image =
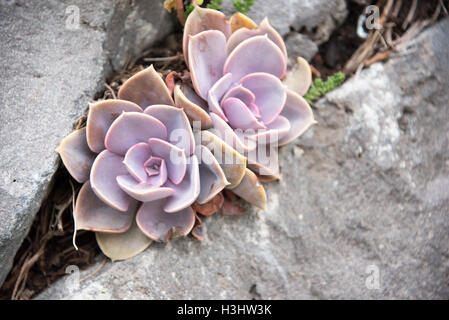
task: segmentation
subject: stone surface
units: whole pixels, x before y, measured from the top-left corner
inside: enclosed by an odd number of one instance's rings
[[[315,55],[318,51],[318,47],[308,36],[295,32],[293,32],[286,35],[285,40],[285,44],[287,49],[289,61],[288,62],[288,68],[292,67],[296,62],[296,57],[300,56],[310,62]]]
[[[14,0],[4,1],[0,1],[0,62],[0,108],[1,112],[0,127],[0,286],[10,268],[15,253],[27,233],[35,214],[39,208],[58,163],[58,158],[54,150],[61,139],[71,131],[72,122],[82,114],[87,106],[87,97],[91,98],[103,88],[103,83],[113,68],[117,68],[129,59],[170,32],[172,23],[163,10],[161,1],[150,2],[142,0],[63,1],[55,0],[36,2]]]
[[[318,123],[294,144],[282,149],[280,156],[284,175],[281,183],[267,183],[268,209],[264,212],[252,212],[242,217],[227,217],[217,214],[205,220],[208,240],[201,242],[186,239],[151,246],[142,254],[126,262],[107,263],[103,269],[76,287],[72,277],[62,279],[37,298],[44,299],[80,298],[151,299],[161,298],[208,299],[264,298],[271,299],[428,298],[449,299],[449,144],[449,92],[449,51],[447,37],[449,22],[447,18],[423,33],[385,64],[375,64],[331,93],[317,104],[315,113]],[[81,274],[82,278],[95,270],[95,266]]]
[[[283,35],[292,30],[308,33],[314,41],[319,44],[327,40],[332,32],[346,17],[347,13],[345,0],[266,0],[262,1],[255,1],[247,15],[253,19],[257,24],[267,16],[271,24]],[[235,12],[233,4],[233,0],[223,0],[222,9],[229,16]]]

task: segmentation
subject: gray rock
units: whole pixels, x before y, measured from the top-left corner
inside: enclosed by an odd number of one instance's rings
[[[287,34],[285,40],[285,44],[287,49],[289,60],[289,67],[293,66],[296,61],[296,57],[300,56],[310,62],[315,55],[318,51],[318,47],[308,36],[295,32]]]
[[[87,97],[93,98],[102,88],[106,77],[111,74],[111,67],[118,68],[131,56],[135,55],[170,32],[172,25],[165,12],[160,1],[149,2],[144,0],[126,1],[121,0],[109,1],[64,1],[54,0],[36,3],[27,1],[1,0],[0,5],[0,43],[2,48],[0,52],[0,109],[1,113],[0,130],[0,286],[8,273],[15,253],[28,231],[32,221],[45,195],[59,160],[54,150],[62,138],[71,131],[72,122],[82,114],[87,106]]]
[[[446,18],[423,33],[385,64],[375,64],[331,93],[318,103],[315,112],[318,123],[294,144],[282,149],[280,156],[284,179],[279,183],[266,183],[269,204],[266,212],[252,212],[242,217],[227,217],[217,214],[205,220],[208,240],[199,242],[188,239],[153,245],[142,254],[125,262],[107,263],[103,269],[86,280],[77,288],[72,277],[62,279],[40,295],[39,299],[85,298],[146,299],[166,298],[203,299],[246,299],[253,298],[276,299],[327,299],[396,298],[449,299],[449,251],[449,125],[448,120],[449,51],[447,37],[449,22]],[[85,276],[95,270],[95,266],[80,275]]]
[[[292,28],[296,31],[306,31],[317,44],[320,44],[328,39],[333,30],[345,19],[347,13],[345,0],[270,0],[258,1],[256,0],[247,15],[258,23],[267,16],[271,24],[283,35],[289,32]],[[223,0],[222,10],[229,15],[235,12],[233,4],[233,0]]]

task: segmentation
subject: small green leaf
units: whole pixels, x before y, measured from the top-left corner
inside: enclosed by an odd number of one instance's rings
[[[190,4],[186,6],[185,9],[185,17],[187,18],[190,13],[194,10],[194,6],[191,4]]]
[[[220,10],[221,8],[222,0],[211,0],[211,1],[207,6],[207,8],[211,9]]]
[[[309,90],[304,96],[304,97],[309,104],[316,100],[327,93],[333,90],[342,83],[345,81],[345,76],[342,72],[338,72],[333,75],[327,78],[325,82],[320,78],[316,78]]]
[[[244,14],[249,11],[251,7],[254,3],[254,0],[234,0],[233,3],[234,7],[236,11]]]

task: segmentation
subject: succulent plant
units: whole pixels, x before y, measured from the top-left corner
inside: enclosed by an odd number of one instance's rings
[[[195,214],[191,206],[198,198],[204,203],[210,200],[229,184],[220,166],[209,150],[203,146],[196,148],[192,129],[186,115],[182,109],[175,107],[170,93],[161,77],[152,66],[129,78],[121,88],[116,99],[101,101],[90,105],[86,127],[75,131],[64,139],[57,149],[66,168],[77,181],[83,184],[76,201],[74,212],[75,228],[96,231],[96,237],[102,251],[114,260],[126,259],[145,249],[153,240],[166,241],[171,238],[187,235],[193,228],[195,221]],[[198,158],[207,160],[199,163]]]
[[[310,66],[301,57],[291,72],[287,73],[287,53],[283,40],[265,19],[258,25],[241,13],[237,13],[228,20],[220,11],[196,6],[188,17],[184,28],[183,49],[186,63],[190,70],[191,81],[172,72],[163,80],[152,66],[134,75],[123,84],[118,93],[118,99],[100,101],[90,105],[86,127],[75,131],[63,140],[57,150],[70,174],[83,185],[76,201],[74,212],[75,230],[81,229],[95,231],[97,241],[103,252],[113,260],[126,259],[144,250],[152,241],[165,241],[191,233],[196,239],[203,239],[202,221],[197,213],[207,217],[223,207],[223,214],[238,215],[245,211],[230,201],[236,195],[264,210],[266,206],[266,193],[260,181],[280,178],[277,156],[277,148],[294,140],[315,122],[310,106],[302,97],[311,84]],[[226,188],[225,196],[220,192]]]
[[[279,167],[276,157],[270,156],[281,146],[293,141],[315,122],[311,108],[303,97],[311,83],[311,74],[310,67],[304,59],[298,57],[298,62],[294,69],[287,76],[287,51],[282,38],[265,19],[258,25],[241,13],[236,14],[228,21],[222,12],[196,6],[194,11],[188,16],[185,26],[183,40],[184,59],[189,67],[194,90],[182,87],[175,92],[175,102],[183,106],[191,119],[202,119],[203,128],[213,128],[213,133],[247,158],[248,167],[265,180],[280,178]]]

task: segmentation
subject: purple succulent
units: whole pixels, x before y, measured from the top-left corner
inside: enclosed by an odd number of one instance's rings
[[[294,91],[286,87],[282,80],[286,77],[287,53],[282,37],[271,27],[267,19],[263,20],[255,29],[242,27],[232,32],[231,25],[220,11],[197,7],[189,16],[185,25],[183,43],[184,56],[190,70],[193,87],[197,95],[195,99],[188,88],[182,90],[184,94],[178,93],[179,98],[189,115],[194,114],[197,119],[206,119],[202,122],[205,127],[213,126],[215,134],[245,155],[248,159],[248,166],[257,173],[279,179],[279,170],[277,161],[265,161],[259,158],[259,149],[264,148],[268,154],[277,150],[277,146],[285,145],[297,138],[315,122],[311,108],[302,97],[310,85],[311,75],[307,62],[301,60],[293,75],[296,79],[289,79],[288,84]],[[256,26],[249,18],[242,15],[233,16],[233,25]],[[203,108],[188,107],[188,103],[181,99],[190,100],[190,104]],[[178,97],[175,91],[175,102]]]
[[[124,259],[136,254],[146,248],[152,240],[166,241],[170,238],[187,235],[193,228],[195,221],[195,214],[191,206],[196,201],[203,203],[207,202],[229,184],[218,163],[207,148],[200,146],[196,149],[193,133],[188,118],[182,109],[175,107],[170,93],[162,79],[152,66],[129,78],[120,89],[117,99],[101,101],[90,105],[86,128],[75,131],[63,140],[57,150],[70,174],[80,183],[84,183],[77,198],[74,214],[76,230],[82,229],[96,231],[99,245],[107,255],[114,259]],[[198,158],[210,160],[199,163]]]

